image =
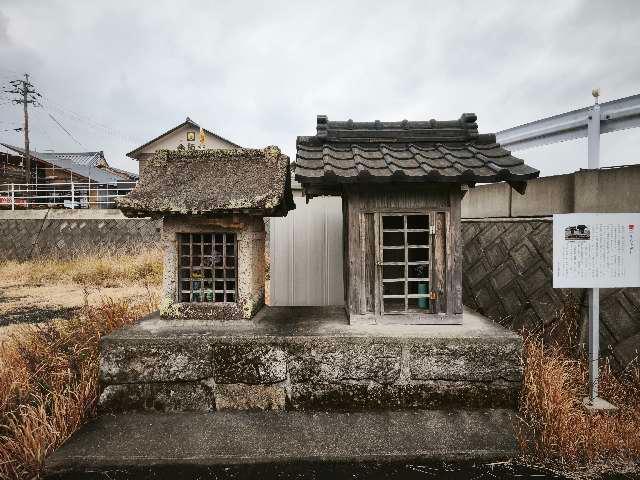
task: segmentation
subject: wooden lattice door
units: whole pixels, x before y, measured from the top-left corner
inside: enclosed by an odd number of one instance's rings
[[[434,313],[434,293],[432,288],[434,219],[434,214],[427,212],[415,212],[385,213],[377,214],[378,232],[378,291],[380,311],[381,315],[400,314],[412,314],[416,315]]]

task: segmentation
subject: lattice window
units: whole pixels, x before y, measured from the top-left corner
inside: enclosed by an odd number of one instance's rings
[[[431,223],[429,214],[385,214],[381,214],[382,228],[381,235],[382,285],[383,313],[390,313],[429,312],[431,308],[430,294],[431,286],[430,270],[431,258]]]
[[[235,302],[237,297],[237,256],[236,233],[221,232],[217,233],[179,233],[179,298],[181,302]]]

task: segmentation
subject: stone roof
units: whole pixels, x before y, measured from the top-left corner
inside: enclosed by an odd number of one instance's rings
[[[304,186],[375,182],[444,182],[473,184],[478,183],[506,181],[518,186],[539,175],[539,171],[529,166],[496,143],[495,134],[479,134],[475,114],[465,113],[458,120],[448,121],[355,122],[351,121],[329,121],[326,116],[317,116],[317,135],[312,137],[299,136],[297,140],[297,153],[295,165],[295,178]]]
[[[295,207],[291,191],[289,158],[276,147],[271,146],[264,149],[159,150],[148,162],[137,186],[127,195],[116,200],[116,205],[128,216],[158,216],[175,214],[196,215],[212,215],[230,213],[246,213],[270,216],[282,216]]]

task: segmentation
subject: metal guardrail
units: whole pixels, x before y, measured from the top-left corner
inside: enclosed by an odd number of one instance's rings
[[[35,184],[16,183],[0,184],[0,208],[8,209],[59,208],[79,209],[96,208],[115,208],[115,198],[128,194],[136,186],[137,182],[123,182],[111,184],[98,184],[86,182]]]
[[[570,140],[587,137],[588,133],[587,125],[590,117],[593,113],[593,106],[587,107],[514,127],[496,133],[497,141],[504,147],[514,151]],[[600,133],[606,133],[631,128],[640,127],[640,94],[635,95],[599,104],[600,128]]]

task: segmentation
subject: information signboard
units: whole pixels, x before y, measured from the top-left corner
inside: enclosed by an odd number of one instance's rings
[[[640,213],[577,213],[553,215],[553,288],[595,288],[640,287]]]

